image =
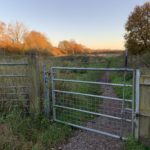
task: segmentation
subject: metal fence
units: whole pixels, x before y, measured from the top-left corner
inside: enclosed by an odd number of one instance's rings
[[[136,96],[139,84],[137,86],[135,80],[140,80],[136,74],[140,71],[136,70],[123,68],[86,68],[64,67],[52,67],[50,71],[45,70],[44,74],[45,84],[45,112],[50,118],[50,112],[52,112],[52,118],[54,121],[62,123],[75,127],[98,133],[115,138],[119,138],[123,139],[130,135],[133,135],[135,127],[135,118],[136,110],[138,113],[138,103],[135,103],[138,95]],[[51,74],[52,102],[49,99],[49,78],[48,74]],[[112,81],[113,76],[117,76],[120,81]]]
[[[16,57],[12,58],[13,57],[7,57],[5,58],[3,57],[0,62],[0,103],[0,111],[5,112],[9,112],[13,110],[13,109],[17,109],[20,108],[24,110],[24,112],[28,112],[29,104],[29,83],[28,64],[29,66],[28,61],[25,61],[25,58],[20,58]]]

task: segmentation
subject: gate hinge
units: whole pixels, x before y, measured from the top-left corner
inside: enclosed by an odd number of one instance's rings
[[[135,117],[138,118],[140,117],[140,113],[135,113]]]

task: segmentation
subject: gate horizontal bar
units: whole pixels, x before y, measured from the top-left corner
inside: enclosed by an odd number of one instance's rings
[[[98,130],[89,128],[88,127],[84,127],[79,125],[75,125],[75,124],[63,121],[56,119],[54,121],[68,125],[72,126],[73,127],[80,128],[78,129],[83,129],[89,131],[90,131],[101,134],[107,136],[112,137],[117,139],[121,139],[125,140],[126,138],[125,137],[121,137],[118,135],[113,134]]]
[[[29,88],[31,86],[0,86],[0,90],[1,88],[3,89],[7,89],[16,88],[14,89],[19,88]]]
[[[90,94],[82,93],[77,92],[65,91],[57,90],[53,90],[51,91],[61,93],[68,94],[72,94],[85,96],[92,97],[100,98],[112,100],[121,101],[132,102],[132,100],[125,99],[110,97],[106,96],[102,96]]]
[[[9,66],[17,66],[24,65],[28,65],[28,63],[0,63],[0,66],[4,66],[2,65]]]
[[[93,84],[104,85],[118,86],[125,87],[132,87],[132,85],[128,84],[121,84],[111,83],[99,82],[87,81],[75,80],[61,79],[53,79],[53,81],[59,81],[68,82],[81,83]]]
[[[19,93],[15,92],[13,93],[0,93],[0,95],[7,95],[5,96],[10,95],[28,95],[30,93],[26,93],[20,92],[21,93],[17,92]]]
[[[16,101],[20,102],[29,101],[29,99],[25,98],[20,98],[22,99],[17,98],[19,99],[0,99],[0,102],[9,102]]]
[[[51,67],[52,69],[65,70],[83,70],[96,71],[124,71],[133,72],[134,70],[135,69],[125,68],[85,68],[71,67]]]
[[[27,77],[27,75],[17,75],[13,74],[15,75],[6,74],[4,75],[0,75],[0,77]]]
[[[118,117],[104,114],[100,113],[93,112],[85,110],[83,110],[75,108],[68,107],[59,105],[54,105],[54,107],[66,109],[77,111],[90,114],[100,116],[109,118],[119,120],[123,120],[129,122],[133,121],[132,120]]]

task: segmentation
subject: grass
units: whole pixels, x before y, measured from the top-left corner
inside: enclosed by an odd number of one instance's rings
[[[128,137],[128,138],[124,143],[124,150],[150,150],[150,147],[148,147],[144,146],[141,142],[137,141],[134,137]],[[114,83],[124,83],[124,75],[120,73],[121,74],[113,73],[112,73],[110,77],[111,78],[111,82]],[[119,57],[118,56],[117,61],[115,59],[117,58],[111,58],[110,61],[110,66],[108,67],[115,67],[113,66],[123,68],[123,63],[121,58]],[[125,98],[128,99],[132,99],[132,88],[128,87],[124,89],[125,91]],[[114,87],[115,92],[117,96],[117,97],[122,98],[123,98],[123,88],[118,87]],[[125,83],[128,84],[132,84],[132,75],[131,73],[127,73],[125,78],[126,82]],[[137,64],[136,61],[132,66],[131,62],[131,60],[129,60],[129,65],[133,67],[133,68],[137,68],[137,67],[133,65],[136,64]],[[142,66],[143,64],[140,66],[138,66],[138,68],[139,68],[143,71],[141,72],[144,73],[143,68],[145,68],[145,65],[144,67]],[[127,107],[131,107],[131,104],[127,104]],[[145,69],[148,70],[148,69],[149,68]]]
[[[17,105],[21,106],[24,100],[27,98],[28,90],[27,88],[18,88],[21,86],[27,86],[29,85],[29,81],[28,77],[13,77],[1,76],[0,79],[0,84],[1,82],[0,89],[0,112],[4,112],[4,111],[8,112],[12,110],[12,108],[16,106],[17,108]],[[14,75],[12,74],[19,75],[27,75],[28,67],[29,66],[23,65],[18,65],[20,66],[12,65],[13,66],[7,65],[0,65],[0,75]],[[27,62],[27,57],[23,56],[22,57],[16,56],[17,57],[11,56],[6,56],[1,58],[1,55],[0,58],[0,63],[20,63]],[[20,102],[17,101],[19,100]]]
[[[33,150],[46,150],[51,148],[55,148],[65,142],[71,136],[73,131],[72,128],[61,124],[51,122],[46,118],[42,115],[34,116],[25,116],[19,111],[14,111],[4,115],[0,114],[0,138],[1,140],[0,145],[0,149],[9,150],[21,150],[19,149],[26,150],[26,149]],[[42,73],[43,69],[43,64],[47,64],[47,70],[52,66],[89,67],[99,67],[103,68],[108,67],[123,67],[123,61],[122,57],[110,58],[79,56],[61,57],[57,58],[53,57],[47,57],[39,57],[40,67],[40,89],[41,87],[40,94],[43,98],[43,77]],[[97,99],[89,99],[83,96],[77,97],[73,97],[72,95],[68,95],[68,98],[63,95],[58,95],[60,101],[56,101],[59,103],[62,102],[67,106],[73,106],[76,108],[80,108],[85,110],[94,111],[98,110],[96,106],[100,105],[100,101]],[[77,83],[73,84],[69,84],[58,82],[56,85],[57,88],[70,91],[74,91],[84,93],[96,94],[97,95],[101,94],[100,87],[96,85],[80,84]],[[77,124],[81,125],[89,120],[93,119],[95,116],[86,114],[81,112],[73,111],[65,111],[62,109],[58,110],[59,119],[71,122]],[[57,75],[64,78],[71,79],[86,80],[95,81],[100,78],[103,73],[101,72],[79,71],[73,71],[69,72],[62,72]],[[126,150],[130,150],[134,149],[141,150],[149,150],[140,143],[133,138],[129,138],[125,143]],[[111,76],[111,81],[114,83],[121,83],[123,80],[123,75],[114,73]],[[20,84],[22,80],[4,80],[2,78],[1,82],[15,85],[16,84]],[[122,89],[115,87],[114,89],[118,97],[122,98]],[[126,98],[130,99],[132,94],[131,89],[126,89]],[[131,83],[131,75],[127,75],[127,83]],[[19,62],[20,58],[15,59]],[[5,68],[0,68],[2,70],[6,70]],[[7,72],[11,72],[8,68]],[[71,117],[67,116],[71,113]],[[69,104],[69,102],[70,98],[71,100]],[[17,71],[17,68],[14,69]]]
[[[95,112],[97,111],[101,101],[97,98],[93,98],[85,96],[70,94],[61,94],[57,93],[56,96],[56,104],[59,105],[74,108],[82,110],[92,111]],[[68,110],[60,108],[57,108],[56,111],[56,118],[62,121],[67,121],[65,122],[73,123],[78,125],[82,125],[84,124],[95,117],[97,116],[93,115],[78,111],[74,110]],[[57,81],[55,86],[57,90],[63,90],[67,91],[92,94],[99,95],[101,94],[100,86],[98,85],[82,83],[73,83],[69,82]],[[98,78],[102,75],[102,73],[98,71],[89,71],[77,70],[73,70],[65,71],[67,70],[59,71],[57,69],[56,74],[57,78],[66,79],[78,80],[87,81],[94,81],[96,82]],[[86,62],[85,66],[88,67],[101,67],[105,65],[100,62],[105,59],[103,58],[99,59],[99,61],[97,63],[93,62],[88,62],[91,61],[87,58],[83,58],[85,57],[81,58],[87,61]],[[67,64],[71,65],[71,62]]]
[[[24,150],[28,149],[37,150],[47,150],[51,148],[54,148],[60,144],[65,142],[67,138],[71,135],[72,129],[69,127],[61,124],[55,123],[50,122],[48,119],[41,115],[34,117],[23,117],[19,111],[13,111],[12,113],[5,116],[1,116],[0,119],[0,138],[1,140],[0,145],[0,149],[5,150],[12,150],[12,149],[16,150],[20,150],[20,149]]]
[[[129,137],[124,143],[124,146],[125,150],[150,150],[150,148],[146,147],[141,143],[134,138],[133,137]]]
[[[9,150],[20,150],[20,149],[24,150],[28,149],[35,150],[46,150],[51,148],[55,148],[63,143],[71,136],[73,131],[71,127],[56,123],[51,123],[48,119],[41,115],[35,116],[29,115],[31,116],[25,116],[22,111],[15,111],[23,107],[20,105],[14,108],[14,104],[9,103],[9,112],[6,108],[1,109],[0,120],[0,138],[1,140],[0,145],[0,149]],[[50,68],[52,66],[69,66],[76,67],[74,66],[93,67],[100,67],[103,65],[105,65],[105,60],[97,58],[98,59],[86,57],[81,56],[76,58],[71,56],[72,57],[59,58],[45,57],[47,58],[39,57],[40,65],[40,79],[41,97],[43,97],[43,80],[42,71],[43,64],[47,64],[47,68]],[[59,89],[64,87],[68,90],[76,91],[86,93],[96,94],[100,94],[100,89],[97,85],[92,87],[89,85],[72,84],[71,87],[65,84],[61,85],[59,83]],[[97,81],[95,80],[99,77],[94,73],[86,71],[81,71],[79,72],[70,72],[66,77],[70,78],[75,77],[75,79]],[[96,100],[92,102],[84,97],[79,97],[80,102],[75,106],[79,105],[84,109],[88,109],[95,110],[95,104],[98,104],[98,101]],[[70,119],[73,121],[75,120],[77,124],[83,122],[85,122],[93,118],[93,116],[74,111],[71,115],[79,117],[81,116],[80,120]],[[29,82],[21,78],[19,79],[8,79],[4,81],[2,78],[1,80],[4,85],[8,84],[11,85],[21,85]],[[12,68],[14,69],[9,68],[1,67],[2,72],[10,73],[15,72],[13,73],[18,73],[17,67]],[[4,90],[4,92],[16,92],[13,88],[13,91]],[[15,61],[20,62],[20,58],[15,59],[14,56]],[[63,114],[58,116],[65,118]],[[21,98],[17,95],[18,101]],[[20,104],[17,100],[15,104]],[[4,57],[2,61],[6,61]],[[70,99],[73,99],[72,95]],[[103,60],[104,62],[100,62]],[[19,71],[22,72],[22,70]],[[78,100],[74,99],[76,101]]]
[[[124,80],[124,73],[116,74],[118,73],[113,73],[111,76],[111,81],[112,83],[125,84],[123,83],[127,84],[131,84],[132,86],[132,74],[130,74],[128,73],[125,78],[125,83]],[[123,98],[123,91],[124,89],[125,93],[124,97],[127,99],[132,99],[132,87],[123,87],[125,88],[116,86],[114,87],[115,91],[115,92],[119,98]]]

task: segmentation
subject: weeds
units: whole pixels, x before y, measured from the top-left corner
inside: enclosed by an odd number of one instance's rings
[[[26,149],[33,150],[46,150],[57,147],[66,141],[69,136],[71,135],[73,130],[69,127],[61,124],[51,122],[46,118],[42,115],[34,116],[31,115],[27,117],[22,114],[22,112],[16,110],[8,114],[0,115],[0,138],[1,140],[0,145],[0,149],[5,150],[21,150],[19,149],[26,150]],[[73,67],[77,66],[84,67],[103,67],[101,68],[110,67],[123,67],[123,61],[120,57],[114,58],[99,58],[79,57],[75,58],[71,56],[72,57],[52,58],[53,57],[47,58],[40,58],[40,66],[41,98],[43,95],[43,91],[42,68],[43,64],[47,64],[48,70],[52,66],[69,66]],[[87,93],[100,95],[101,93],[100,86],[95,85],[91,87],[91,85],[85,84],[84,85],[78,84],[72,84],[72,86],[68,86],[67,84],[58,83],[57,87],[67,90],[79,92],[83,93]],[[84,123],[91,119],[93,119],[93,115],[85,115],[84,113],[72,111],[73,112],[61,110],[59,113],[60,120],[66,120],[78,124]],[[104,73],[98,72],[97,73],[88,71],[74,72],[76,71],[69,73],[68,72],[66,77],[70,79],[73,78],[80,80],[85,80],[96,81]],[[84,97],[80,97],[78,102],[74,97],[70,96],[69,99],[72,99],[72,103],[75,103],[76,106],[80,105],[83,109],[91,111],[96,111],[96,106],[100,105],[98,100],[94,99],[90,100]],[[132,138],[129,138],[125,143],[126,150],[149,150],[145,148],[138,142]],[[123,80],[122,76],[114,73],[111,77],[111,81],[114,83],[121,83]],[[115,91],[118,97],[122,98],[122,89],[115,87]],[[126,89],[126,98],[131,98],[132,93],[132,89]],[[127,75],[126,80],[130,84],[133,76]],[[64,118],[70,112],[72,117],[76,116],[79,119],[73,118]],[[60,74],[64,77],[64,73]],[[62,98],[60,95],[60,99]],[[69,103],[66,104],[69,105]]]
[[[129,137],[124,143],[125,150],[150,150],[150,148],[143,146],[140,142],[136,140],[132,137]]]
[[[27,149],[46,150],[57,146],[65,141],[71,134],[72,130],[70,127],[56,123],[51,123],[48,119],[41,115],[34,117],[33,116],[27,117],[22,116],[20,112],[16,111],[13,111],[12,113],[5,116],[1,116],[0,119],[0,130],[4,130],[5,131],[0,131],[1,142],[0,143],[0,149],[9,150],[15,149],[13,150]]]

